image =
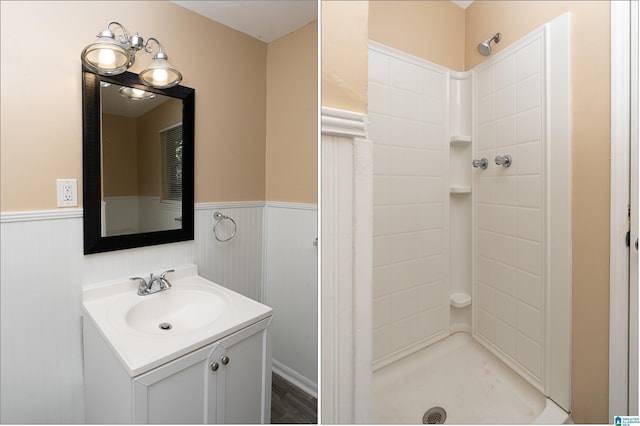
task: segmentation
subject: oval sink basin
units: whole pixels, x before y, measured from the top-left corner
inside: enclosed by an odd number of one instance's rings
[[[196,265],[183,265],[171,269],[176,270],[167,277],[172,283],[171,289],[144,296],[137,295],[138,284],[127,277],[87,286],[83,290],[83,319],[89,328],[95,328],[113,350],[131,377],[135,377],[152,369],[223,338],[258,321],[271,317],[272,309],[255,301],[200,276]],[[92,332],[87,337],[95,343],[99,337]]]
[[[195,290],[177,290],[173,288],[165,291],[142,297],[140,301],[134,305],[126,312],[125,321],[128,326],[140,332],[156,334],[165,334],[189,332],[208,325],[217,319],[226,309],[228,301],[220,295],[211,292]]]

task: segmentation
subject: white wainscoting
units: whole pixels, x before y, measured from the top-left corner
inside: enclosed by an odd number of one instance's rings
[[[199,273],[204,277],[239,293],[258,301],[264,301],[262,293],[263,231],[264,201],[252,203],[209,203],[197,204],[194,212],[196,243],[195,262],[199,267]],[[214,212],[219,212],[233,219],[237,224],[236,235],[227,242],[221,242],[216,240],[213,233],[213,228],[216,222],[213,218]],[[218,227],[219,237],[224,240],[230,236],[233,228],[232,221],[224,220]]]
[[[0,423],[84,423],[84,413],[81,317],[81,286],[120,277],[147,274],[185,263],[197,263],[201,275],[256,300],[262,300],[264,246],[264,221],[265,202],[196,204],[195,209],[195,241],[176,243],[83,256],[82,209],[69,209],[39,212],[0,213],[0,377]],[[236,236],[226,244],[216,241],[213,235],[213,214],[217,210],[235,220],[239,227]],[[296,361],[291,360],[293,367],[285,366],[295,371]],[[290,258],[291,263],[299,263],[296,259]]]
[[[103,204],[105,211],[104,228],[107,235],[118,235],[134,233],[138,230],[141,232],[150,232],[165,229],[180,229],[181,223],[176,219],[181,217],[181,203],[173,201],[162,201],[159,197],[145,196],[117,196],[115,197],[105,197]]]
[[[264,302],[274,310],[272,327],[273,333],[273,368],[275,372],[311,394],[317,397],[318,349],[318,296],[317,275],[318,271],[317,222],[317,205],[267,202],[265,223]]]
[[[1,389],[0,422],[5,423],[84,423],[83,371],[81,327],[81,285],[149,271],[157,271],[172,265],[193,262],[193,243],[181,243],[84,256],[83,247],[81,210],[73,209],[64,217],[57,211],[50,214],[2,215],[1,232],[0,313],[0,359]]]
[[[84,420],[82,380],[81,305],[82,255],[82,217],[1,223],[0,294],[0,422],[5,423],[80,423]]]
[[[175,220],[181,216],[181,206],[180,202],[170,201],[162,201],[159,197],[145,196],[119,196],[115,197],[106,197],[103,203],[106,217],[104,223],[106,229],[107,235],[121,235],[136,232],[137,229],[143,232],[150,232],[163,229],[178,229],[180,226],[180,222]]]

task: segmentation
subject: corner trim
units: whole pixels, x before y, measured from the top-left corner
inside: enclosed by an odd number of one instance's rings
[[[372,271],[372,207],[373,143],[367,137],[368,118],[365,114],[322,107],[321,172],[321,196],[320,247],[322,262],[320,270],[321,300],[321,387],[323,395],[321,409],[322,423],[370,423],[371,409],[370,404],[372,345],[371,293]]]

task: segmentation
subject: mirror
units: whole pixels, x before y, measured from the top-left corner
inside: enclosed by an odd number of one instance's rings
[[[117,76],[101,76],[83,69],[83,182],[84,204],[84,253],[89,254],[193,239],[193,196],[194,106],[195,90],[182,86],[165,89],[155,89],[141,84],[137,74],[126,72]]]

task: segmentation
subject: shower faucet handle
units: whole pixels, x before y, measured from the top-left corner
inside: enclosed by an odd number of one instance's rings
[[[476,168],[487,169],[488,165],[488,160],[485,158],[481,158],[480,160],[476,159],[472,161],[472,165]]]
[[[506,155],[502,156],[497,156],[495,157],[495,161],[496,165],[501,165],[506,168],[510,167],[510,166],[512,162],[512,157],[509,155]]]

